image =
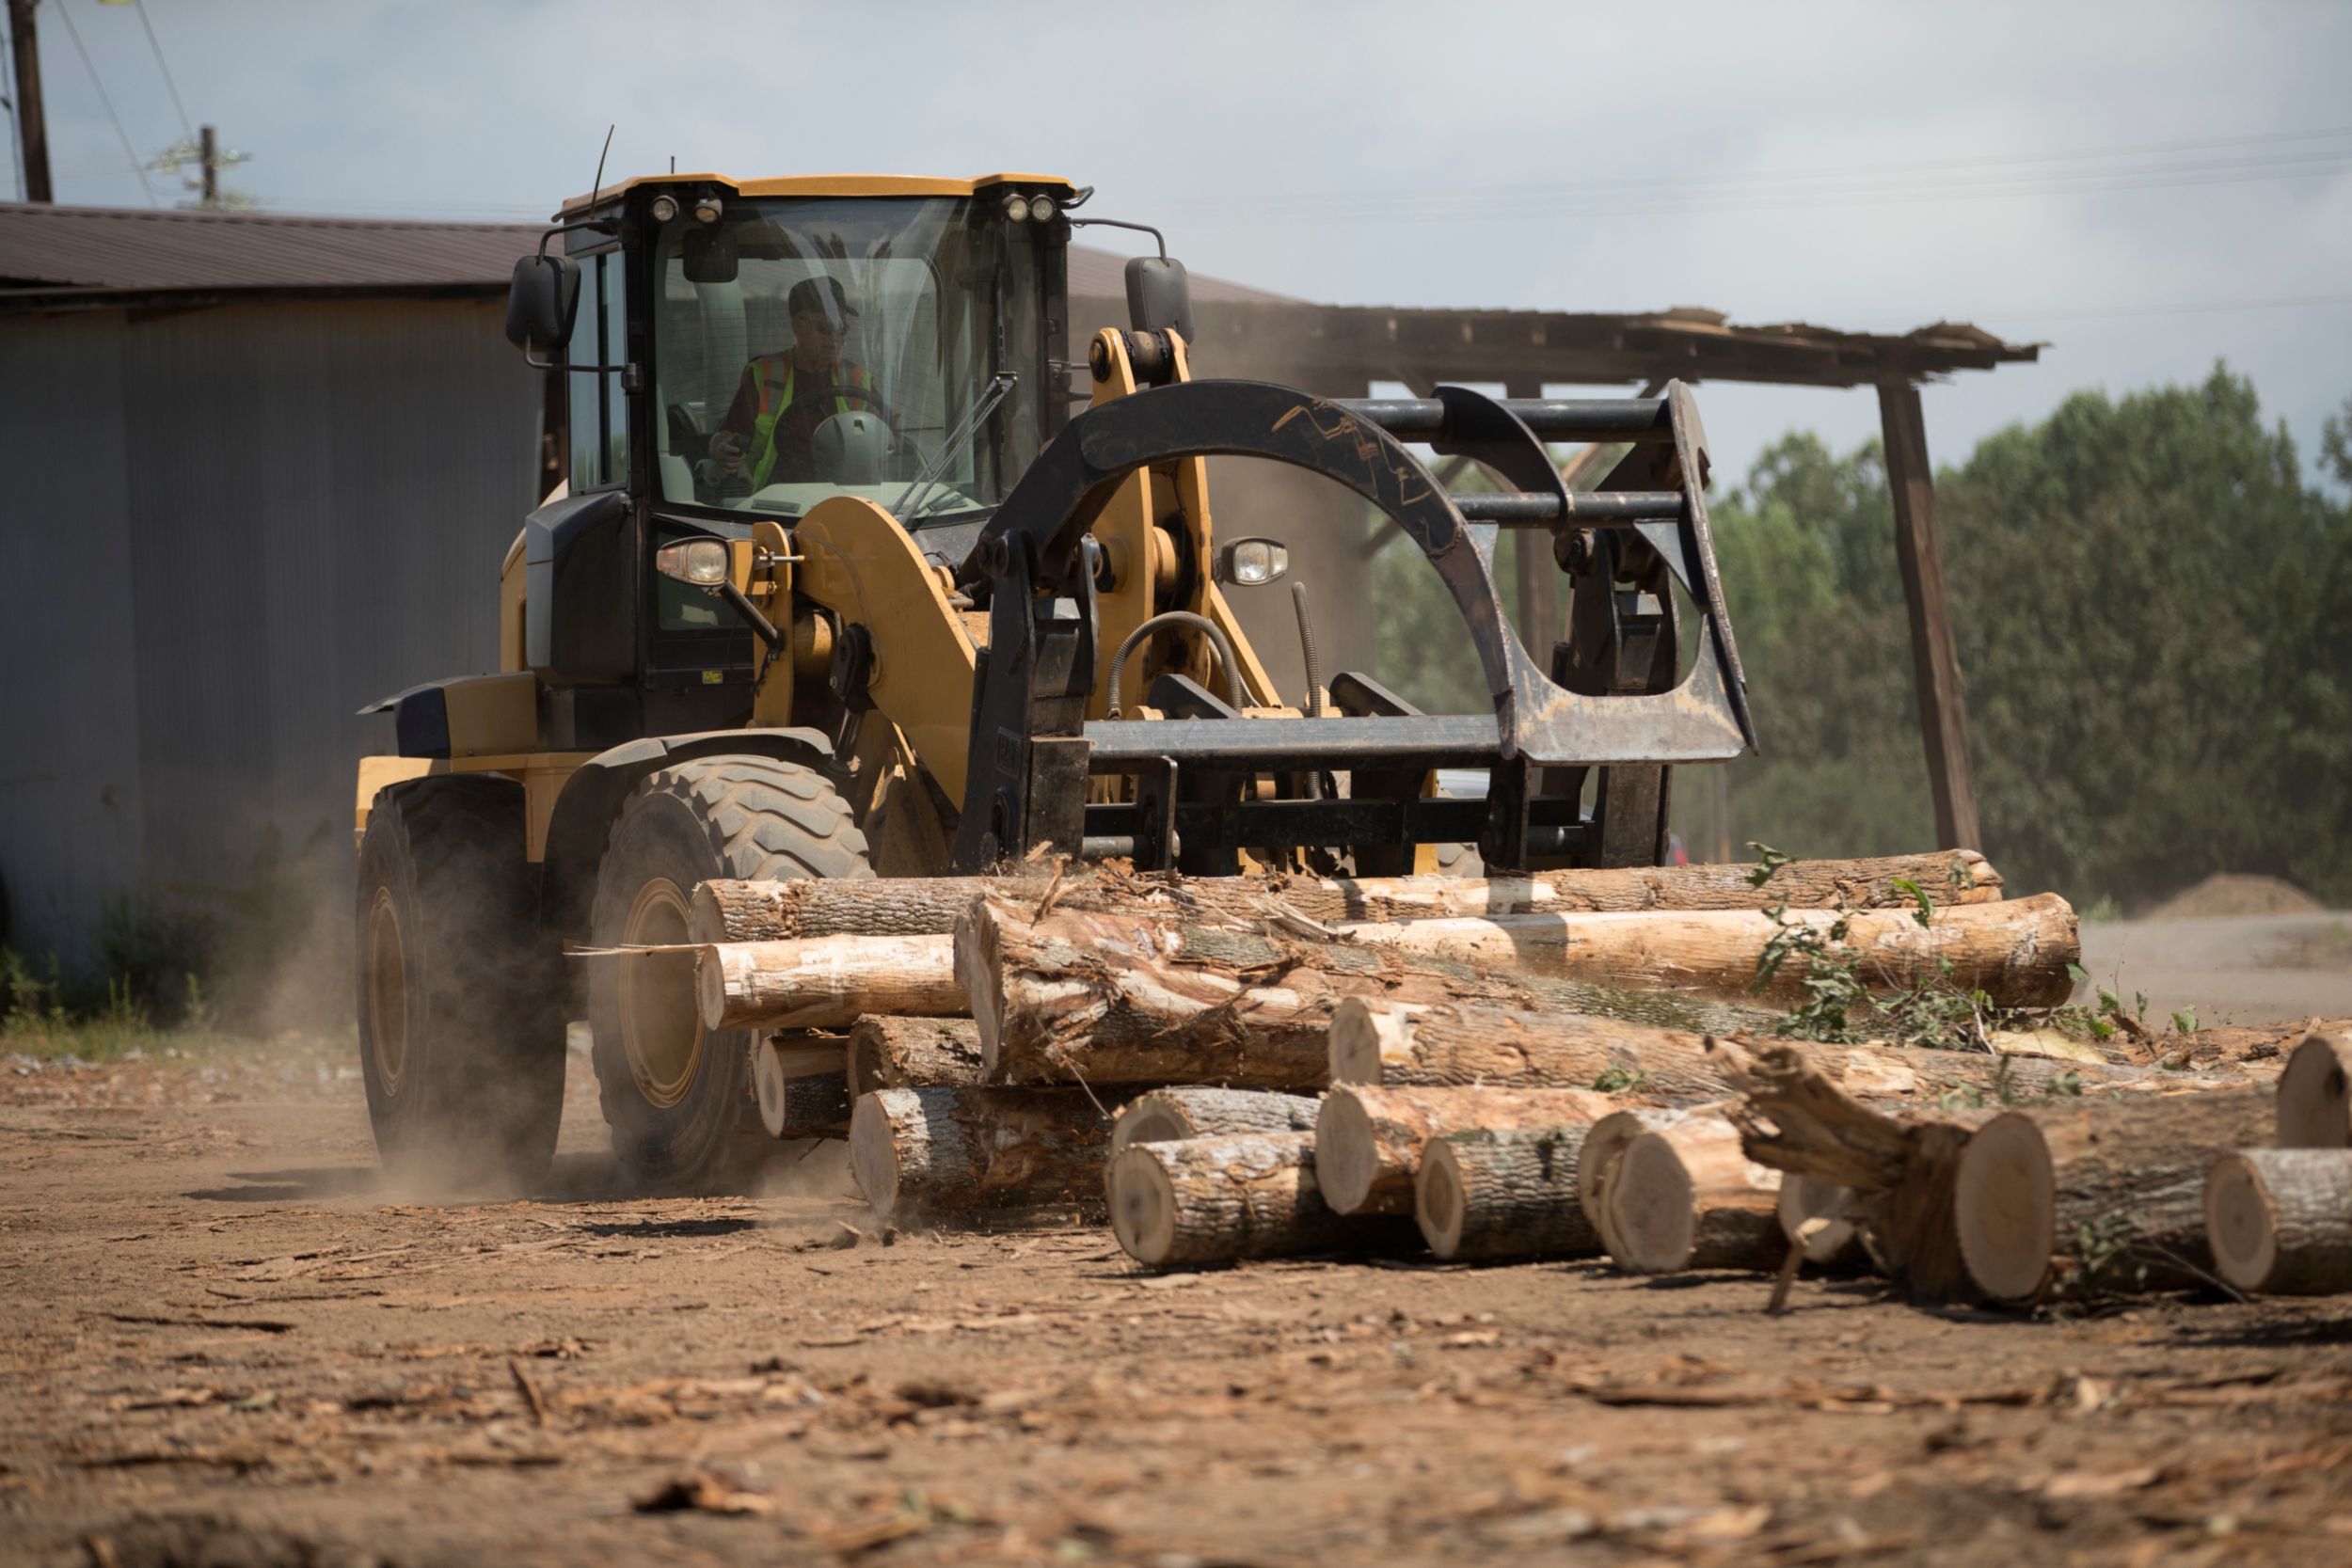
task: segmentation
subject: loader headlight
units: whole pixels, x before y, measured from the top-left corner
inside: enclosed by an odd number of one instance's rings
[[[1057,214],[1057,206],[1051,195],[1041,194],[1028,198],[1027,213],[1030,219],[1041,223],[1051,222]]]
[[[1031,208],[1029,198],[1021,193],[1015,192],[1007,195],[1003,199],[1003,208],[1008,220],[1016,223],[1025,222],[1029,218]]]
[[[1288,573],[1289,558],[1286,546],[1269,538],[1246,538],[1230,543],[1221,553],[1218,575],[1220,580],[1237,586],[1259,586],[1279,580]]]
[[[655,555],[656,569],[662,575],[698,587],[714,588],[729,579],[729,549],[725,541],[702,538],[663,546]]]

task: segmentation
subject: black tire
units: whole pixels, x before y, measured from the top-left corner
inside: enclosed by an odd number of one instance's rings
[[[393,1178],[443,1190],[517,1192],[542,1180],[552,1157],[560,1126],[564,1073],[564,981],[560,952],[539,927],[536,874],[527,861],[525,793],[512,781],[481,775],[439,775],[391,784],[375,797],[358,858],[358,1011],[362,1076],[379,1158]]]
[[[601,947],[687,941],[692,889],[703,880],[721,879],[871,878],[866,837],[825,776],[815,769],[761,756],[723,754],[660,769],[642,782],[616,819],[599,872],[591,923],[593,943]],[[589,1014],[601,1101],[616,1157],[642,1189],[658,1192],[693,1191],[706,1186],[724,1163],[737,1129],[752,1105],[751,1031],[705,1032],[698,1021],[690,955],[599,960],[589,965]]]

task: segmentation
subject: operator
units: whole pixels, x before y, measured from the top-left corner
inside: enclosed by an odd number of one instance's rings
[[[843,389],[871,386],[867,371],[841,356],[850,320],[858,315],[839,279],[816,276],[794,284],[786,300],[794,341],[788,351],[756,356],[746,365],[737,394],[709,448],[714,481],[730,488],[747,483],[753,492],[771,483],[813,481],[825,477],[813,472],[811,440],[818,427],[833,415],[867,407],[867,401]]]

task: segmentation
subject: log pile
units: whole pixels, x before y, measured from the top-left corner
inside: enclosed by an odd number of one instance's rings
[[[1148,1267],[1188,1267],[1275,1257],[1423,1254],[1447,1262],[1598,1258],[1628,1273],[1778,1272],[1777,1303],[1804,1267],[1872,1267],[1915,1298],[2026,1305],[2079,1292],[2177,1287],[2296,1293],[2352,1290],[2352,1031],[2125,1033],[2097,1051],[2042,1012],[2066,1000],[2079,946],[2073,911],[2053,895],[2012,898],[1979,855],[1782,864],[1759,884],[1745,866],[1658,867],[1486,879],[1149,876],[1051,871],[918,881],[707,882],[694,891],[697,999],[707,1028],[757,1031],[751,1079],[764,1126],[778,1138],[846,1133],[859,1190],[894,1222],[989,1226],[1106,1213],[1120,1246]],[[1942,986],[1996,1015],[1963,1050],[1781,1043],[1787,1014],[1826,959],[1871,1000]]]

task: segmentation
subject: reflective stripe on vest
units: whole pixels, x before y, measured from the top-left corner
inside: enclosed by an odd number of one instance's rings
[[[755,424],[751,483],[755,491],[766,484],[778,458],[773,436],[777,423],[792,404],[797,371],[788,356],[766,356],[755,358],[748,368],[757,386],[759,401]],[[870,387],[870,379],[863,368],[845,361],[838,363],[835,373],[848,385],[860,388]],[[850,412],[850,398],[835,394],[836,412]],[[772,379],[772,371],[781,362],[785,375],[780,382]]]

